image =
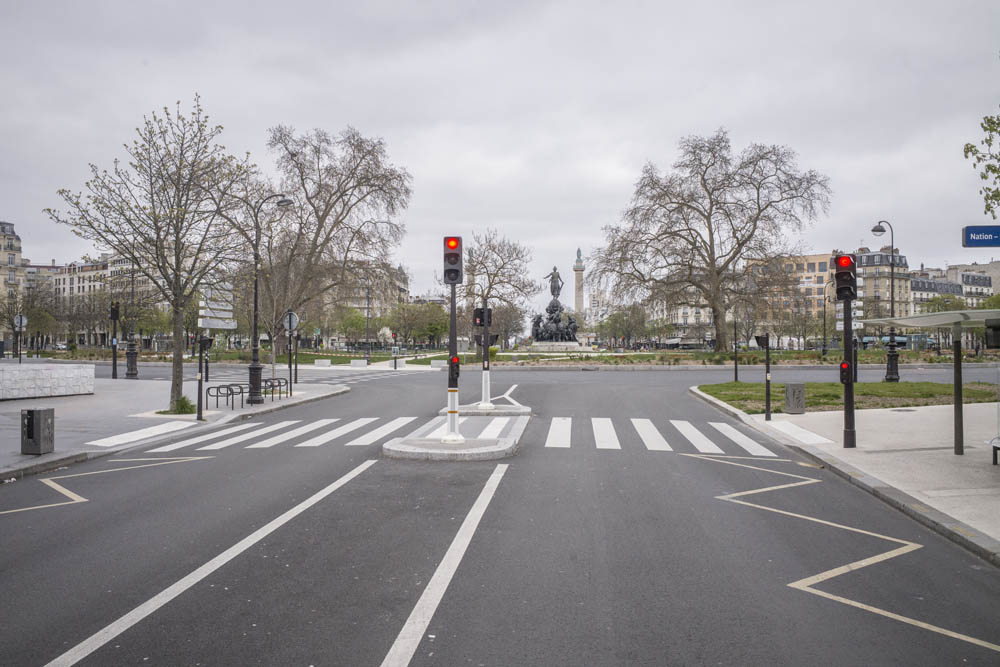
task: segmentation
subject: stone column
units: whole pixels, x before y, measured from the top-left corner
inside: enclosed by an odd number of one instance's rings
[[[575,278],[575,288],[574,293],[575,297],[574,304],[574,308],[577,314],[577,319],[582,318],[584,310],[584,292],[583,281],[584,265],[582,259],[581,251],[578,247],[576,261],[573,266]]]

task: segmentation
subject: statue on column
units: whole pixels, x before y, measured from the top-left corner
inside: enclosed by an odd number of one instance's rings
[[[532,338],[537,342],[576,342],[576,333],[578,325],[574,317],[567,317],[564,322],[563,315],[564,309],[558,298],[561,292],[564,282],[559,275],[557,267],[553,267],[552,272],[543,278],[549,280],[550,291],[553,297],[545,311],[545,315],[539,314],[533,318],[532,327]]]

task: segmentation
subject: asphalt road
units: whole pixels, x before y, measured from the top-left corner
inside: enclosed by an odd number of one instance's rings
[[[723,369],[667,372],[494,372],[494,396],[517,384],[512,396],[534,409],[517,456],[502,462],[422,463],[379,458],[379,444],[431,419],[444,402],[444,373],[413,373],[357,385],[350,394],[268,415],[256,426],[157,453],[148,446],[0,488],[0,585],[1,665],[42,665],[69,651],[65,664],[227,664],[336,665],[993,664],[1000,662],[999,571],[823,469],[804,464],[794,453],[689,397],[688,385],[723,379]],[[712,424],[722,424],[749,436],[771,456],[751,454]],[[369,444],[347,445],[358,436],[409,417],[415,419]],[[673,451],[651,449],[634,420],[647,420]],[[461,402],[478,399],[479,373],[464,370]],[[354,429],[319,446],[295,447],[333,429]],[[791,379],[825,379],[824,371],[787,371]],[[569,435],[568,447],[547,446],[556,431]],[[230,446],[201,450],[242,435],[249,437]],[[707,441],[723,451],[713,455],[698,451]],[[282,441],[280,434],[314,428]]]

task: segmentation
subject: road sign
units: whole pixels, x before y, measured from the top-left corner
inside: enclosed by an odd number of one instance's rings
[[[199,300],[198,327],[202,329],[212,329],[233,330],[237,329],[237,323],[233,315],[233,298],[231,285],[224,283],[212,288],[205,288],[203,292],[204,300]]]
[[[25,331],[28,322],[27,317],[22,314],[19,314],[14,317],[14,322],[15,330],[21,332]]]
[[[394,346],[391,348],[391,352],[393,356],[398,356],[400,352],[400,348],[398,346]]]
[[[233,330],[237,329],[237,323],[235,319],[226,318],[198,317],[198,325],[199,329],[210,329]]]
[[[287,311],[284,316],[283,320],[283,324],[286,331],[295,331],[299,324],[299,317],[294,311]]]
[[[852,321],[852,330],[858,330],[863,329],[864,326],[863,323],[856,321]],[[836,331],[843,331],[844,327],[844,321],[836,321]]]
[[[969,226],[963,227],[962,234],[962,243],[963,247],[1000,247],[1000,226],[996,225],[979,225],[977,226]]]

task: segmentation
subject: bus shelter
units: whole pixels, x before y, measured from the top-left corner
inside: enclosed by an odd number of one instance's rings
[[[921,314],[911,316],[863,320],[862,325],[885,325],[900,328],[937,329],[950,327],[952,332],[954,383],[954,455],[964,455],[964,431],[962,393],[962,366],[961,335],[963,329],[987,327],[1000,330],[1000,309],[986,309],[982,310],[963,310]],[[988,347],[994,347],[989,343],[992,337],[987,335]]]

